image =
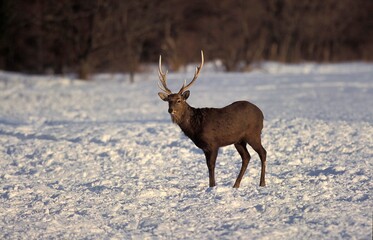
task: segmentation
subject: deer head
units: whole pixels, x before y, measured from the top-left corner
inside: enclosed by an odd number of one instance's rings
[[[174,123],[179,123],[183,118],[184,114],[186,110],[189,106],[186,102],[191,92],[188,90],[198,77],[204,63],[204,59],[203,52],[201,49],[201,63],[198,67],[197,65],[194,76],[192,80],[189,84],[186,84],[186,79],[178,93],[173,93],[167,86],[166,78],[167,74],[167,70],[165,73],[162,71],[161,60],[161,55],[159,61],[159,78],[160,82],[158,85],[162,92],[157,93],[163,101],[167,101],[169,103],[169,107],[168,112],[169,112]]]

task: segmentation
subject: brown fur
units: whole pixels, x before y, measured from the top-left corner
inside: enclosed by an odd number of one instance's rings
[[[174,123],[178,124],[182,131],[205,153],[206,161],[209,171],[209,186],[212,187],[216,185],[214,172],[216,160],[219,148],[227,145],[234,144],[242,159],[242,167],[235,183],[233,187],[238,188],[250,160],[250,155],[245,145],[248,144],[259,154],[261,161],[261,171],[260,186],[265,186],[266,150],[262,147],[261,140],[261,133],[263,126],[263,114],[261,110],[253,104],[246,101],[239,101],[222,108],[192,108],[186,101],[190,93],[188,90],[183,93],[171,94],[159,93],[160,98],[169,103],[169,112]]]

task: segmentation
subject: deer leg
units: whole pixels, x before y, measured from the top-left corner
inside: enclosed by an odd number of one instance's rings
[[[210,151],[211,150],[205,151],[204,151],[206,159],[207,166],[209,171],[209,187],[213,187],[216,186],[215,179],[215,165],[218,152],[218,149],[217,149]]]
[[[258,154],[260,158],[261,162],[261,173],[260,182],[260,186],[262,186],[262,187],[266,185],[265,180],[266,162],[266,151],[261,144],[260,139],[254,143],[249,143],[252,147]]]
[[[261,171],[260,186],[266,186],[265,180],[266,164],[266,155],[267,155],[266,151],[262,146],[260,150],[259,149],[259,154],[261,161]]]
[[[242,178],[246,170],[250,160],[250,155],[246,147],[246,143],[245,142],[242,142],[234,144],[235,147],[239,153],[242,159],[242,164],[241,169],[233,187],[234,188],[239,188]]]

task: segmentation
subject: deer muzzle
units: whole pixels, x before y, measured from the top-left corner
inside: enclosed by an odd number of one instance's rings
[[[175,114],[177,112],[171,108],[169,108],[168,111],[170,114]]]

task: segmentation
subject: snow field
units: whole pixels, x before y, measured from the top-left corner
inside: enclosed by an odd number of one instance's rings
[[[158,99],[156,85],[157,75],[138,75],[135,84],[129,84],[123,76],[100,75],[95,81],[87,83],[63,78],[32,76],[0,72],[0,238],[5,239],[266,239],[372,239],[372,207],[373,107],[373,65],[360,63],[329,65],[304,64],[300,65],[284,65],[268,63],[261,70],[250,73],[237,73],[203,72],[191,90],[190,105],[197,107],[221,107],[235,100],[246,99],[258,105],[265,114],[265,126],[263,132],[263,145],[267,150],[267,187],[259,188],[260,162],[258,155],[249,147],[252,158],[239,189],[231,189],[241,166],[241,159],[233,146],[222,148],[219,153],[216,169],[217,187],[208,189],[208,175],[203,154],[171,121],[167,113],[167,104]],[[193,74],[189,72],[169,74],[170,89],[177,89],[184,79]]]

